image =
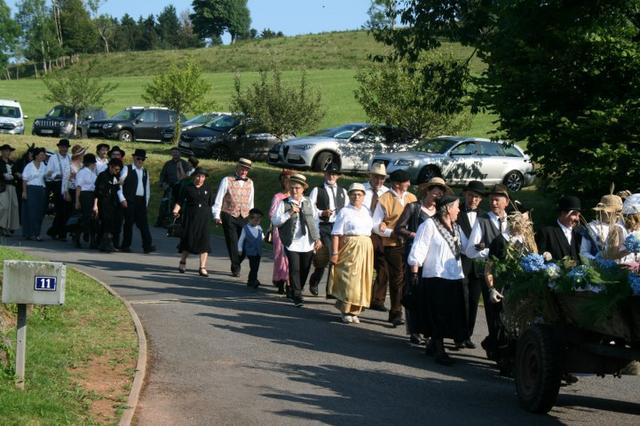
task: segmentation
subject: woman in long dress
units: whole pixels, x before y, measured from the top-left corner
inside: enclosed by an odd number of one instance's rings
[[[182,218],[183,232],[177,249],[181,254],[179,265],[179,272],[183,274],[186,270],[186,261],[190,253],[199,255],[199,276],[209,276],[206,268],[210,244],[208,227],[212,217],[212,208],[215,197],[209,186],[205,182],[208,174],[203,168],[196,168],[192,174],[193,182],[185,186],[172,212],[176,218],[182,211]]]
[[[370,237],[373,226],[373,220],[367,207],[363,205],[365,190],[365,186],[359,183],[353,183],[348,190],[350,204],[341,209],[337,215],[332,231],[332,244],[330,260],[333,266],[330,275],[328,293],[336,298],[336,306],[341,314],[341,318],[344,323],[359,323],[359,314],[370,305],[373,273],[373,245]]]
[[[285,287],[288,287],[289,275],[288,261],[284,247],[279,237],[278,227],[272,226],[271,231],[272,235],[273,253],[273,265],[272,282],[278,289],[279,294],[285,294]],[[280,175],[280,182],[282,191],[274,195],[269,212],[270,219],[274,215],[279,204],[283,200],[289,197],[289,177],[294,173],[289,170],[283,170]]]
[[[453,361],[444,350],[443,338],[451,338],[458,341],[463,341],[467,335],[466,313],[461,256],[462,247],[466,247],[467,241],[466,236],[455,222],[460,211],[458,198],[452,195],[446,195],[437,200],[437,211],[434,217],[423,222],[418,229],[408,260],[413,274],[413,280],[417,280],[419,268],[422,264],[422,284],[426,290],[424,297],[419,300],[417,309],[426,309],[429,316],[435,362],[449,366]]]
[[[33,160],[26,165],[22,173],[22,182],[23,186],[22,197],[23,201],[22,220],[23,237],[28,240],[32,240],[41,241],[40,233],[42,223],[46,209],[46,199],[44,178],[46,173],[46,166],[43,161],[47,158],[45,148],[35,148],[33,151]]]

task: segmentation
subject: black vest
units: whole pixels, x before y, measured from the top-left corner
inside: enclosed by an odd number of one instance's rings
[[[132,165],[128,165],[128,172],[126,177],[123,183],[123,194],[127,200],[131,200],[135,198],[138,182],[138,176],[134,169]],[[143,169],[143,179],[142,183],[143,187],[143,193],[145,197],[147,196],[146,192],[147,184],[148,177],[146,169]]]
[[[320,211],[330,209],[330,197],[334,196],[328,192],[324,185],[317,188],[316,208]],[[336,185],[335,192],[336,190],[335,209],[337,214],[345,205],[346,199],[345,201],[344,189],[338,185]],[[329,220],[323,218],[320,220]]]
[[[501,233],[499,231],[494,225],[486,212],[485,214],[478,216],[476,220],[479,224],[482,231],[482,241],[488,249],[489,245],[490,246],[494,239],[498,237]]]

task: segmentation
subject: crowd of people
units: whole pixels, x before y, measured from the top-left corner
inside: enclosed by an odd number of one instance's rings
[[[452,350],[471,349],[481,295],[489,333],[481,343],[490,359],[495,359],[499,342],[500,312],[503,295],[496,289],[492,260],[503,258],[512,245],[527,252],[538,252],[551,259],[594,257],[600,254],[618,260],[627,256],[623,243],[627,233],[640,230],[640,194],[623,193],[605,195],[593,209],[596,218],[587,224],[582,217],[582,204],[576,196],[563,196],[557,205],[557,222],[534,233],[528,207],[514,199],[502,183],[487,189],[481,181],[469,181],[459,197],[439,176],[419,185],[416,197],[410,190],[410,175],[399,169],[388,175],[383,163],[372,164],[367,182],[340,186],[341,171],[333,162],[326,165],[322,184],[310,189],[305,175],[284,169],[278,178],[282,189],[274,195],[267,213],[270,225],[266,231],[261,227],[264,213],[254,206],[255,187],[251,177],[252,161],[240,158],[232,175],[223,177],[215,190],[207,183],[208,171],[198,166],[197,159],[182,160],[176,147],[171,149],[171,159],[164,164],[159,181],[163,194],[156,225],[165,226],[169,217],[181,224],[178,271],[185,274],[190,253],[198,256],[198,275],[208,276],[207,261],[211,248],[208,228],[212,221],[222,227],[232,275],[238,278],[244,258],[249,262],[248,288],[261,286],[258,276],[264,241],[273,244],[272,283],[298,307],[303,307],[306,281],[310,295],[318,296],[326,269],[326,298],[333,300],[342,323],[357,324],[364,309],[387,312],[387,321],[394,327],[404,325],[411,344],[426,346],[426,353],[445,366],[454,362],[444,345],[444,339],[452,339]],[[125,152],[117,146],[98,144],[95,155],[63,138],[58,144],[58,152],[48,158],[44,148],[31,147],[17,163],[11,160],[12,146],[0,146],[0,168],[4,177],[0,192],[0,233],[10,235],[22,226],[23,238],[40,241],[42,222],[50,199],[54,206],[54,220],[46,233],[52,238],[65,241],[70,234],[76,248],[84,243],[103,252],[131,252],[133,225],[139,229],[144,254],[155,251],[148,222],[148,206],[151,193],[151,179],[144,165],[146,151],[136,148],[130,164],[124,165]],[[489,212],[479,209],[484,199],[488,199]]]

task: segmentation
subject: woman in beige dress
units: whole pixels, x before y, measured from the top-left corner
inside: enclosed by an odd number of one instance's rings
[[[341,318],[344,323],[359,323],[359,315],[364,309],[369,307],[371,296],[371,289],[373,274],[373,246],[370,238],[373,222],[369,209],[363,205],[365,189],[361,183],[354,183],[349,188],[348,192],[350,204],[341,209],[336,218],[332,232],[332,242],[331,259],[332,267],[329,283],[328,293],[336,298],[336,307],[341,313]]]

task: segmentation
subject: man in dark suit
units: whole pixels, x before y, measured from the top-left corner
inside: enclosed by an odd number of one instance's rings
[[[536,241],[539,253],[549,252],[554,260],[559,260],[566,257],[579,261],[579,257],[581,241],[581,237],[578,227],[580,223],[581,202],[576,196],[563,196],[559,201],[558,208],[559,214],[556,222],[554,225],[543,227],[536,236]]]
[[[471,340],[475,326],[480,295],[484,284],[484,276],[482,266],[463,254],[461,258],[462,262],[465,279],[465,290],[467,297],[467,324],[469,335],[468,339],[463,342],[456,342],[457,347],[466,347],[472,349],[476,347]],[[457,222],[468,239],[476,222],[477,218],[485,214],[479,207],[486,193],[486,189],[484,185],[481,181],[470,181],[463,190],[463,195],[464,199]]]

